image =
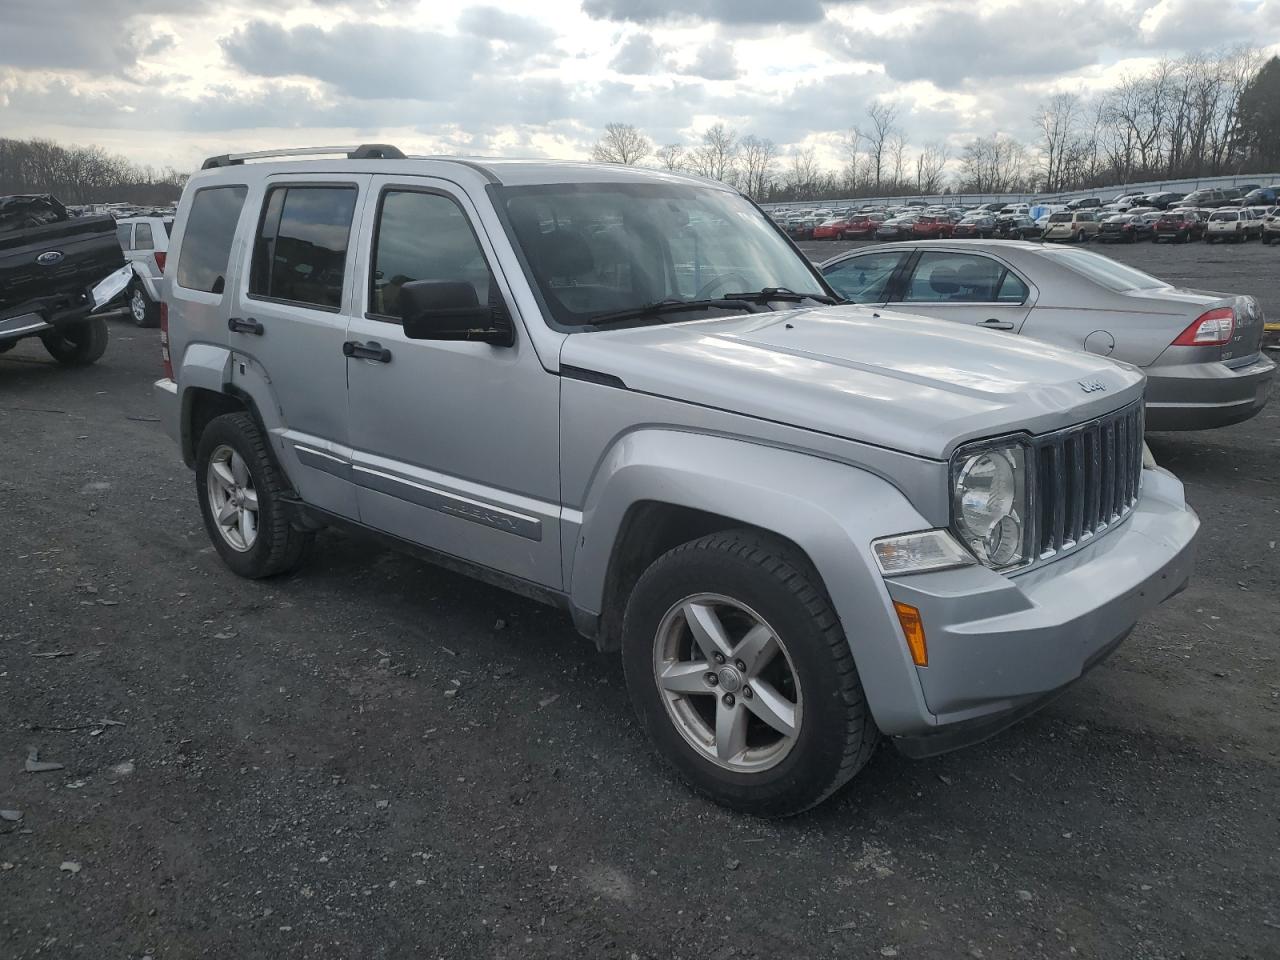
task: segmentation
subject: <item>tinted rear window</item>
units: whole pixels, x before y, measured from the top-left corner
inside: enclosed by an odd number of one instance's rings
[[[252,296],[336,310],[341,304],[348,240],[357,194],[355,186],[289,186],[272,188],[267,195],[259,231],[255,242],[249,292]]]
[[[247,192],[247,186],[236,186],[205,188],[196,192],[188,218],[176,274],[176,282],[180,287],[214,293],[221,293],[224,287],[231,247],[234,239],[236,227]]]

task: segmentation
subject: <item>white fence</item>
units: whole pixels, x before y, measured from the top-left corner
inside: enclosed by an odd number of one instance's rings
[[[917,200],[964,207],[999,201],[1010,203],[1040,201],[1061,198],[1067,200],[1078,198],[1097,197],[1106,202],[1117,196],[1135,193],[1181,192],[1186,193],[1199,189],[1234,187],[1243,184],[1256,184],[1267,186],[1280,183],[1280,173],[1258,173],[1226,176],[1153,181],[1053,193],[1018,193],[996,194],[961,193],[800,201],[762,204],[765,209],[805,207],[822,207],[839,208],[871,204],[891,204]]]

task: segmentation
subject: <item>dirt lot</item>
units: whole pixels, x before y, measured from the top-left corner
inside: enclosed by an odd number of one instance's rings
[[[1182,475],[1204,523],[1199,571],[1190,588],[1143,623],[1117,654],[1051,707],[984,746],[915,763],[884,747],[845,793],[810,815],[778,823],[733,816],[693,796],[655,759],[631,715],[617,663],[578,639],[563,615],[354,539],[324,533],[312,566],[296,577],[263,584],[238,580],[217,562],[198,519],[191,477],[155,421],[149,383],[159,374],[157,335],[116,322],[108,355],[87,371],[61,370],[30,342],[0,359],[0,809],[21,811],[21,821],[0,820],[0,956],[7,958],[526,957],[1280,958],[1280,674],[1275,643],[1280,616],[1280,402],[1249,423],[1202,435],[1152,437],[1156,457]],[[1115,254],[1187,285],[1252,292],[1280,316],[1279,251],[1254,244],[1242,249],[1137,246]],[[64,769],[24,773],[29,748]]]

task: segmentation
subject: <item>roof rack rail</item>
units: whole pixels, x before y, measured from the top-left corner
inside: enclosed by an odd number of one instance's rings
[[[208,158],[203,163],[200,169],[205,170],[237,165],[242,165],[245,161],[271,158],[320,156],[338,154],[345,154],[348,159],[357,160],[380,159],[405,159],[405,154],[394,145],[370,143],[353,146],[333,146],[268,150],[235,154],[226,154]]]

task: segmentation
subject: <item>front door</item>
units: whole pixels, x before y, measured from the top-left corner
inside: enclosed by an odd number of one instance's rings
[[[506,277],[496,268],[493,247],[466,195],[447,182],[424,178],[375,177],[365,214],[364,261],[360,266],[362,304],[350,321],[346,340],[362,354],[346,360],[354,477],[361,522],[429,548],[545,586],[561,588],[558,426],[559,378],[543,368],[520,322]],[[497,346],[475,342],[410,340],[398,319],[400,286],[413,280],[464,281],[473,285],[479,303],[505,304],[515,327],[514,346]]]
[[[861,253],[822,267],[825,279],[844,299],[854,303],[869,305],[884,305],[889,299],[911,254],[910,248]]]
[[[1018,333],[1028,314],[1034,297],[1031,287],[1005,264],[985,254],[944,250],[928,250],[920,253],[908,270],[892,308],[905,312],[971,324],[983,328]]]

